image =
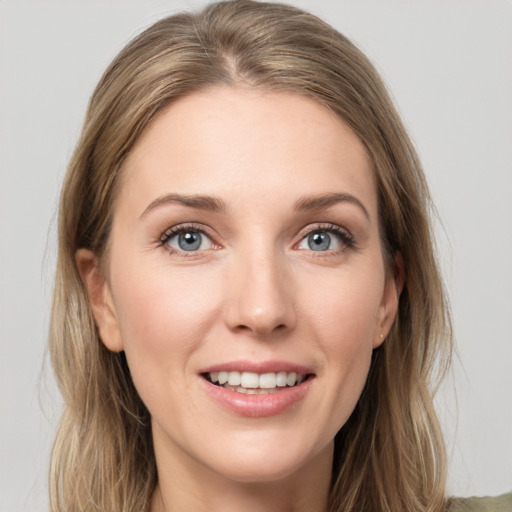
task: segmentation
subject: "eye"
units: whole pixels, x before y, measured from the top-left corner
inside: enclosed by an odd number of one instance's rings
[[[325,251],[331,249],[331,245],[332,241],[331,236],[326,232],[317,232],[311,234],[307,236],[305,240],[307,241],[308,248],[314,251]]]
[[[316,231],[309,234],[299,243],[298,248],[301,249],[308,249],[314,251],[325,251],[338,249],[340,247],[340,243],[335,236],[331,236],[331,234],[325,231]]]
[[[350,248],[354,246],[354,242],[352,236],[341,228],[339,226],[331,225],[332,226],[318,228],[307,233],[297,246],[298,249],[305,250],[309,250],[317,252],[336,251],[346,248]]]
[[[161,239],[162,244],[166,244],[171,248],[178,251],[193,252],[211,249],[214,245],[212,241],[202,230],[195,228],[180,227],[178,228],[174,228],[164,234]]]

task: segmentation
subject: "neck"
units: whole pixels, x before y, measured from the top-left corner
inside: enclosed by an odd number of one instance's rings
[[[197,461],[189,460],[184,463],[175,457],[167,460],[156,452],[159,481],[152,500],[151,512],[173,512],[192,509],[196,512],[265,512],[327,512],[332,462],[332,447],[331,445],[291,474],[282,478],[266,482],[238,482],[201,465]]]

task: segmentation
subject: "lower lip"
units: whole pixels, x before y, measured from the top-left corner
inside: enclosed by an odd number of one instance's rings
[[[202,377],[200,378],[209,396],[224,408],[231,412],[241,416],[257,418],[278,415],[290,409],[299,403],[305,396],[310,389],[313,378],[309,378],[297,386],[283,388],[277,392],[258,395],[259,394],[249,395],[229,390],[213,384]]]

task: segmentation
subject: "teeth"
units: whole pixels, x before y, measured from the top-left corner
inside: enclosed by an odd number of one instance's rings
[[[287,377],[287,385],[289,386],[294,386],[297,378],[297,374],[293,372],[291,373],[289,373]]]
[[[287,373],[285,372],[280,372],[276,374],[276,385],[279,387],[285,387],[287,384]]]
[[[240,385],[245,388],[249,388],[255,389],[259,387],[259,375],[255,373],[249,372],[243,372],[241,375],[241,380]]]
[[[229,372],[228,377],[228,384],[234,386],[239,386],[241,383],[241,375],[240,373],[235,371],[236,372]]]
[[[230,372],[221,371],[219,372],[210,372],[209,377],[212,382],[236,391],[247,394],[265,393],[265,390],[272,390],[278,387],[294,386],[299,384],[305,380],[306,376],[302,374],[298,374],[294,372],[289,373],[285,372],[269,373],[259,374],[251,372],[240,372],[236,371]]]
[[[268,373],[260,375],[259,380],[259,385],[258,387],[266,389],[271,389],[276,387],[276,374],[274,373]]]

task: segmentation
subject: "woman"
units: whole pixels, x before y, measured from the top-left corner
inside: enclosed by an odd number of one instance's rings
[[[445,455],[430,391],[435,363],[443,370],[449,361],[451,337],[449,317],[432,245],[428,192],[418,159],[382,84],[370,63],[349,41],[318,19],[290,7],[241,1],[216,4],[198,14],[173,16],[154,25],[129,44],[108,68],[92,97],[80,142],[71,161],[61,198],[59,255],[50,340],[53,363],[67,406],[54,447],[51,484],[53,510],[409,510],[445,510]]]

